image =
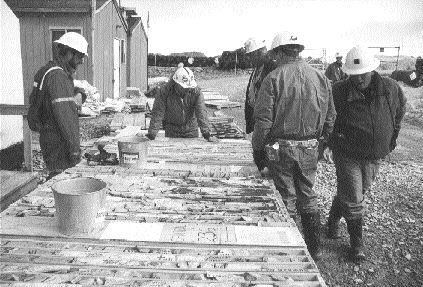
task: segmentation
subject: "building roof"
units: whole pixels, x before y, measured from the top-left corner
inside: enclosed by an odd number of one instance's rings
[[[50,12],[77,13],[79,12],[86,13],[91,11],[91,1],[85,0],[5,0],[9,7],[15,12],[41,12],[45,13]],[[111,0],[96,0],[96,9],[100,8],[103,4]]]

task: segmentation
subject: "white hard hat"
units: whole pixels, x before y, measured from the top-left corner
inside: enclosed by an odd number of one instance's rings
[[[273,40],[271,47],[271,51],[272,50],[280,46],[291,45],[296,45],[300,46],[301,51],[302,50],[304,49],[304,45],[299,41],[297,36],[293,33],[289,32],[286,32],[286,31],[276,35]]]
[[[257,50],[262,48],[265,47],[265,41],[260,41],[255,38],[249,38],[244,44],[244,45],[246,52],[246,53],[250,53]]]
[[[188,68],[182,66],[177,69],[173,76],[173,80],[184,88],[194,88],[197,86],[196,82],[194,78],[193,72]]]
[[[348,53],[345,60],[345,64],[343,65],[342,70],[346,73],[350,75],[357,75],[367,73],[372,71],[376,69],[380,65],[380,61],[371,53],[370,53],[369,49],[359,46],[354,46]]]
[[[88,56],[87,50],[88,48],[88,43],[84,37],[80,34],[75,32],[67,32],[54,42],[57,43],[67,46],[75,50]]]
[[[335,58],[342,58],[343,56],[338,52],[335,53]]]

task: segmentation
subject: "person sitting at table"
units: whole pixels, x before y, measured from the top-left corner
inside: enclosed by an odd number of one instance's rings
[[[217,141],[216,137],[211,136],[210,131],[206,108],[203,95],[194,78],[193,72],[188,68],[180,64],[177,69],[172,78],[160,91],[158,95],[156,96],[151,114],[151,118],[147,136],[150,140],[154,140],[162,124],[165,131],[165,137],[184,138],[196,138],[199,136],[198,127],[203,137],[208,141],[213,142]]]

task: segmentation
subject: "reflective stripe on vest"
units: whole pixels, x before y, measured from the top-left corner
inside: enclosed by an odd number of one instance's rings
[[[63,70],[62,68],[58,66],[53,66],[55,67],[52,67],[47,70],[42,78],[41,82],[40,83],[39,90],[41,91],[42,89],[44,80],[46,75],[51,71],[59,69]]]
[[[75,98],[73,97],[68,97],[66,98],[60,98],[52,100],[52,103],[66,102],[69,101],[75,102]]]

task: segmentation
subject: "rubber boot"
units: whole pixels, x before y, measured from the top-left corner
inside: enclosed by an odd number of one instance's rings
[[[347,220],[347,224],[348,232],[350,236],[350,244],[351,248],[350,253],[352,260],[357,261],[365,260],[364,247],[362,232],[363,220],[364,219],[360,218],[359,219],[349,220]]]
[[[341,237],[339,226],[340,220],[342,217],[342,212],[340,204],[338,200],[334,199],[330,210],[329,212],[329,216],[327,224],[327,237],[331,239],[337,239]]]
[[[304,239],[311,256],[316,261],[320,260],[322,256],[320,249],[320,212],[313,213],[305,213],[301,214],[301,221],[303,229]]]

